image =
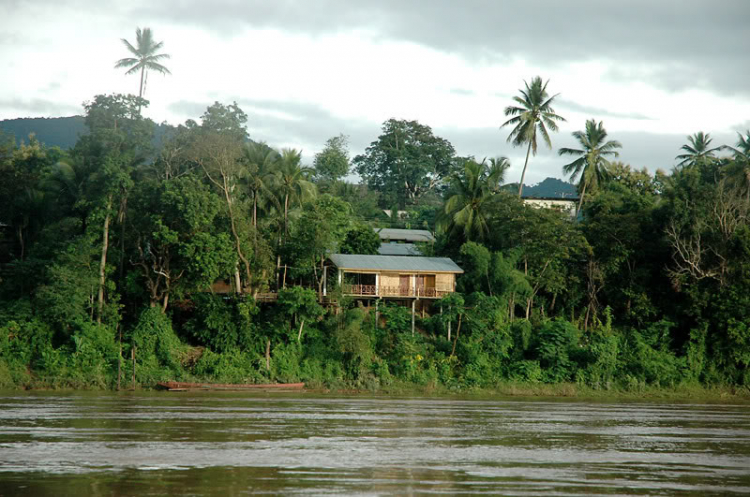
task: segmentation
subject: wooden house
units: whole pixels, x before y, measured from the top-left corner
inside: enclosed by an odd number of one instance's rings
[[[412,299],[437,299],[455,291],[456,275],[464,272],[451,259],[434,257],[405,257],[401,256],[333,254],[328,258],[335,272],[337,285],[344,295],[363,298],[407,300]],[[323,291],[326,296],[328,289],[328,274]]]

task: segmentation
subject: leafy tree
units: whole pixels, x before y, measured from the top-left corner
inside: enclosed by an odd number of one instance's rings
[[[231,247],[231,241],[226,233],[217,232],[214,227],[221,210],[221,199],[211,191],[209,186],[191,175],[169,181],[143,181],[138,184],[131,199],[132,219],[130,225],[134,248],[131,262],[139,272],[148,293],[151,307],[159,306],[165,312],[172,295],[183,296],[190,291],[206,291],[215,280],[232,274],[237,257]]]
[[[415,203],[428,192],[434,191],[453,170],[455,166],[455,150],[448,141],[433,134],[431,128],[414,121],[390,119],[383,124],[381,135],[366,148],[365,153],[355,157],[353,161],[357,173],[361,175],[368,187],[380,191],[385,197],[385,206],[396,201],[402,211],[408,203]]]
[[[317,178],[333,182],[338,180],[347,175],[349,171],[349,167],[348,136],[341,134],[327,140],[326,144],[323,150],[315,155],[313,166],[315,170],[315,174]]]
[[[115,68],[121,68],[126,67],[130,69],[126,73],[127,75],[134,74],[140,71],[140,76],[139,97],[143,97],[144,91],[144,76],[148,70],[156,71],[162,74],[171,74],[169,70],[159,62],[165,59],[169,59],[170,55],[158,52],[163,46],[163,42],[156,42],[153,38],[153,34],[150,28],[136,28],[136,45],[135,47],[123,37],[122,41],[128,50],[134,57],[130,57],[121,59],[116,63]]]
[[[469,160],[464,163],[463,171],[453,173],[451,177],[451,188],[442,213],[442,227],[452,236],[462,238],[468,241],[475,240],[480,241],[486,238],[489,228],[488,219],[492,210],[492,200],[504,178],[505,172],[510,165],[506,158],[498,158],[488,165],[483,161],[479,163],[473,160]]]
[[[716,160],[715,152],[721,149],[721,147],[710,148],[710,145],[713,140],[708,133],[704,133],[701,131],[687,137],[689,143],[680,148],[687,153],[677,155],[676,159],[680,160],[677,166],[695,165],[699,164],[704,165],[708,165]]]
[[[531,84],[525,82],[525,90],[520,90],[522,97],[516,96],[512,99],[521,106],[507,106],[504,111],[505,116],[513,116],[500,126],[501,128],[510,125],[514,126],[508,138],[508,142],[512,142],[516,146],[528,145],[526,157],[519,185],[519,197],[521,197],[530,152],[537,153],[537,133],[541,134],[548,148],[552,148],[548,130],[558,131],[557,122],[566,120],[555,113],[552,104],[557,95],[549,96],[547,89],[548,81],[543,83],[541,77],[537,76],[532,79]]]
[[[563,166],[563,172],[570,175],[573,182],[580,175],[579,189],[580,197],[576,213],[580,212],[584,199],[587,187],[597,188],[609,178],[610,161],[605,157],[611,156],[616,157],[620,155],[615,149],[623,147],[619,142],[612,140],[606,141],[607,133],[601,121],[597,124],[595,120],[587,120],[585,131],[577,131],[572,134],[580,144],[582,149],[560,148],[559,155],[566,155],[579,156],[576,160]]]
[[[246,133],[244,126],[246,114],[234,104],[227,107],[216,102],[204,113],[200,128],[193,127],[194,135],[191,148],[192,159],[200,166],[210,183],[216,187],[224,200],[237,255],[244,268],[246,286],[251,284],[252,274],[249,253],[251,249],[247,244],[248,238],[245,227],[244,209],[238,205],[241,201],[240,179],[247,173],[242,162],[243,152],[243,143]],[[235,272],[235,289],[238,294],[243,288],[239,268]]]
[[[248,118],[246,113],[234,102],[228,105],[217,102],[208,107],[201,117],[201,124],[200,128],[204,131],[211,132],[227,136],[237,141],[242,142],[248,139],[248,135],[246,125]]]
[[[348,230],[340,248],[340,253],[346,254],[377,255],[381,242],[379,235],[375,231],[372,227],[366,224],[355,224]]]
[[[748,130],[744,136],[738,132],[738,140],[735,147],[724,146],[733,153],[732,160],[728,167],[728,173],[733,182],[739,189],[744,191],[746,201],[750,204],[750,130]]]

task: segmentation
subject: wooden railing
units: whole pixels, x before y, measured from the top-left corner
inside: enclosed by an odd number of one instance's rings
[[[379,288],[374,285],[343,285],[343,291],[344,295],[363,296],[396,297],[412,297],[439,298],[453,292],[449,289],[430,287],[416,287],[416,288],[397,286],[380,286]]]

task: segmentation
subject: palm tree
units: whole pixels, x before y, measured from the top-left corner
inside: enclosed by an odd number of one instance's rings
[[[745,191],[746,197],[746,201],[750,204],[750,130],[747,130],[745,136],[738,132],[738,141],[734,147],[724,146],[725,149],[730,150],[733,154],[732,160],[728,168],[728,172],[730,177],[737,185],[741,189]]]
[[[243,148],[243,158],[247,166],[247,170],[243,180],[253,199],[253,207],[252,222],[253,226],[257,231],[258,221],[258,205],[261,195],[270,193],[275,169],[280,159],[279,153],[264,143],[258,143],[252,142]],[[268,198],[274,198],[273,195],[267,195]]]
[[[579,156],[576,160],[563,166],[563,173],[571,175],[572,182],[580,175],[579,189],[581,193],[578,206],[576,212],[576,216],[580,212],[587,187],[595,188],[608,179],[610,164],[606,157],[611,156],[618,158],[619,154],[615,149],[623,147],[620,143],[614,140],[606,141],[607,133],[601,121],[597,124],[596,120],[592,119],[586,122],[585,131],[578,131],[571,133],[581,145],[582,149],[561,148],[558,152],[560,156],[565,155]]]
[[[512,142],[514,146],[520,146],[528,143],[527,153],[519,186],[519,199],[521,196],[530,152],[537,153],[537,133],[541,134],[547,146],[551,149],[551,142],[547,128],[552,131],[558,131],[556,121],[566,121],[563,117],[556,115],[551,105],[557,95],[549,96],[546,89],[549,82],[543,83],[541,78],[538,76],[532,79],[531,84],[524,81],[526,89],[519,91],[523,97],[516,96],[512,99],[521,106],[507,106],[504,111],[505,116],[514,116],[502,124],[501,128],[511,124],[515,126],[508,137],[508,142]]]
[[[466,241],[480,241],[485,239],[489,232],[488,218],[491,210],[491,200],[504,180],[505,173],[510,165],[506,157],[491,159],[489,166],[484,160],[480,163],[473,160],[468,160],[464,163],[463,171],[455,173],[451,176],[451,183],[452,195],[448,198],[441,216],[440,225],[452,235],[462,235]]]
[[[282,149],[279,165],[276,171],[276,184],[279,195],[283,200],[284,226],[284,232],[285,238],[288,233],[288,215],[291,202],[296,202],[300,204],[308,197],[314,196],[315,188],[314,184],[309,180],[310,176],[314,173],[314,169],[305,166],[301,166],[301,152],[294,149]]]
[[[135,56],[121,59],[116,63],[115,68],[119,68],[126,67],[130,68],[125,74],[129,75],[137,73],[140,69],[140,82],[139,97],[143,98],[144,86],[144,77],[147,70],[153,70],[166,75],[171,73],[166,67],[158,62],[164,59],[169,59],[170,55],[157,53],[163,46],[163,42],[155,42],[153,38],[153,34],[150,28],[136,28],[136,48],[123,37],[122,41],[126,48]]]
[[[694,165],[706,165],[716,159],[714,153],[722,147],[709,148],[712,141],[710,137],[710,133],[703,133],[702,131],[688,137],[689,144],[684,145],[680,148],[688,153],[677,155],[675,159],[681,159],[677,166]]]

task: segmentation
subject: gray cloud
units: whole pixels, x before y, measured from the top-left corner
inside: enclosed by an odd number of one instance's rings
[[[604,117],[612,117],[639,120],[653,120],[652,118],[638,113],[622,113],[610,111],[602,108],[584,105],[579,103],[561,98],[557,98],[554,102],[555,109],[565,109],[590,115],[594,119],[600,120]]]
[[[0,116],[7,113],[9,109],[12,109],[14,115],[7,117],[12,118],[20,117],[19,112],[28,112],[30,116],[44,116],[48,117],[67,116],[73,114],[81,114],[82,110],[80,106],[73,105],[62,102],[36,98],[26,100],[18,98],[11,98],[9,99],[0,99]]]
[[[382,38],[406,40],[480,61],[506,61],[518,56],[556,71],[567,63],[591,60],[608,60],[617,62],[618,69],[610,71],[605,77],[620,80],[640,79],[645,76],[665,90],[704,88],[750,95],[749,75],[747,21],[750,17],[750,3],[745,0],[726,0],[718,4],[697,0],[638,0],[593,3],[588,0],[539,0],[532,2],[499,2],[492,0],[477,0],[458,3],[451,0],[433,0],[426,9],[425,3],[388,0],[364,3],[345,0],[327,0],[318,2],[221,0],[208,3],[201,0],[185,0],[178,9],[158,1],[132,9],[130,14],[142,18],[154,17],[193,24],[229,35],[245,27],[272,28],[318,35],[363,28]]]

